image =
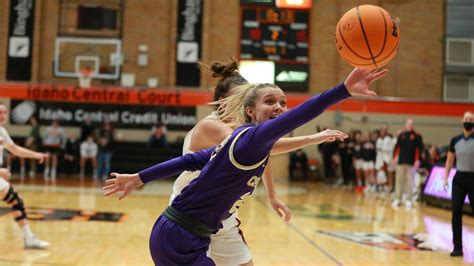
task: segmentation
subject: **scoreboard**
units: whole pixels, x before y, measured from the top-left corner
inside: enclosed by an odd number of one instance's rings
[[[277,62],[306,64],[308,60],[309,36],[309,10],[279,9],[275,7],[263,6],[243,6],[241,9],[241,22],[240,59],[249,60],[269,60]]]

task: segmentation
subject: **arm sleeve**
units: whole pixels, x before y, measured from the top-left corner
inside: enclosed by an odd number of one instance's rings
[[[318,95],[313,97],[305,102],[274,119],[269,120],[245,132],[241,138],[237,141],[234,155],[238,162],[247,165],[251,165],[263,159],[271,149],[271,148],[276,141],[293,130],[306,123],[318,116],[327,108],[351,96],[342,82],[337,86]],[[252,149],[248,148],[249,144]]]
[[[210,159],[211,155],[215,148],[216,147],[211,147],[211,148],[193,153],[186,154],[182,156],[163,162],[139,172],[139,176],[143,183],[146,183],[157,179],[161,179],[175,175],[184,171],[192,171],[201,170],[204,166]]]

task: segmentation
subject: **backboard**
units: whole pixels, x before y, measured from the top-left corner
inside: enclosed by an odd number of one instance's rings
[[[117,39],[93,38],[59,37],[57,36],[55,46],[54,75],[58,77],[66,77],[77,78],[81,69],[91,69],[94,73],[94,79],[102,79],[115,80],[119,79],[122,54],[121,51],[121,40]]]

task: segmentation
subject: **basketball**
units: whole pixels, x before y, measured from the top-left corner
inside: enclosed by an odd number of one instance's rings
[[[400,30],[397,23],[390,15],[387,11],[380,7],[372,5],[362,5],[353,8],[345,13],[337,23],[335,35],[335,43],[338,52],[346,62],[355,67],[363,69],[377,69],[389,63],[397,53],[400,40]]]

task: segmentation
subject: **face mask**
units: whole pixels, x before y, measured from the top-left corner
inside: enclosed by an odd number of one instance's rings
[[[465,122],[464,121],[463,126],[466,131],[471,131],[474,126],[474,123],[470,122]]]

